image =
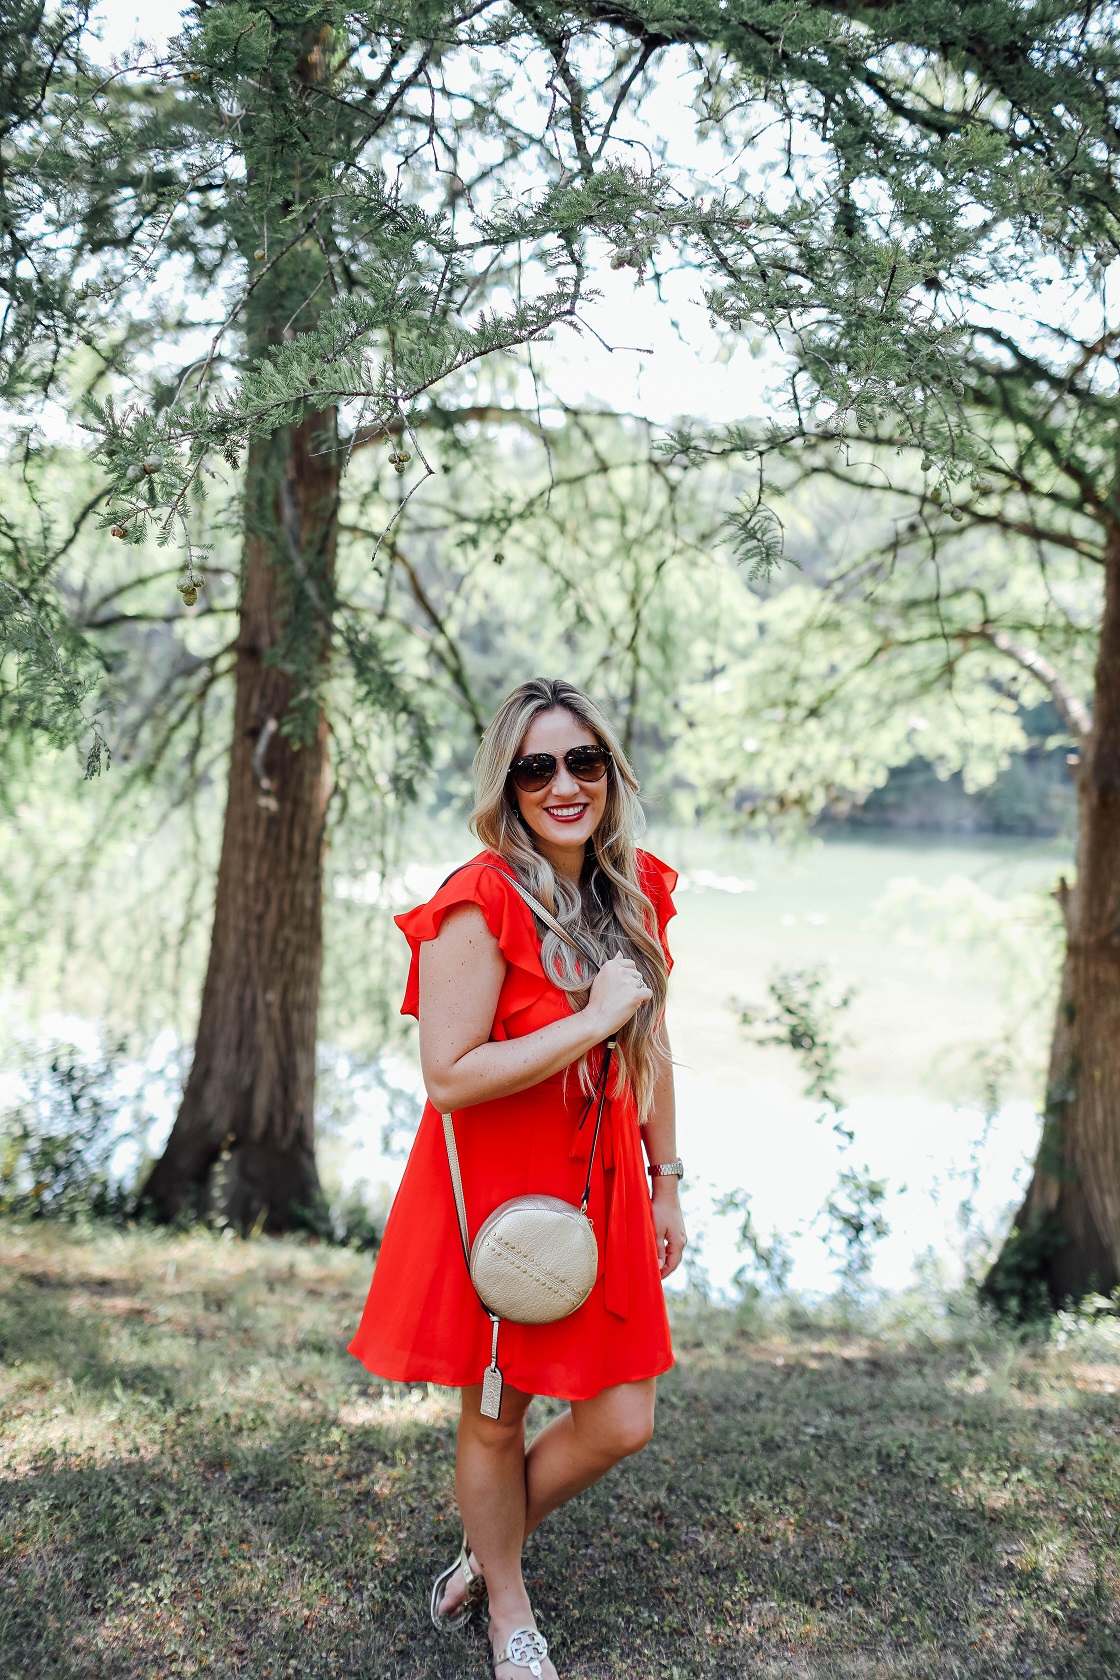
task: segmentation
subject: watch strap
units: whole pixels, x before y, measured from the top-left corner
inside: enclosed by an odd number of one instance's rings
[[[679,1158],[673,1161],[665,1163],[650,1163],[646,1170],[652,1178],[674,1176],[682,1179],[684,1175],[683,1163]]]

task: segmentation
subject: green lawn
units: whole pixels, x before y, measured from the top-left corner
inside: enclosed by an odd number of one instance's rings
[[[0,1674],[7,1677],[251,1676],[258,1680],[487,1675],[482,1631],[441,1639],[427,1625],[427,1582],[458,1542],[451,1487],[454,1396],[375,1383],[343,1352],[368,1282],[368,1262],[347,1253],[291,1243],[134,1236],[69,1237],[55,1229],[0,1228]],[[679,1366],[663,1383],[655,1444],[545,1528],[527,1553],[531,1592],[564,1680],[702,1676],[1110,1678],[1120,1673],[1120,1623],[1117,1618],[1120,1358],[1105,1339],[1022,1349],[974,1326],[973,1339],[750,1331],[727,1313],[685,1308],[677,1315]]]

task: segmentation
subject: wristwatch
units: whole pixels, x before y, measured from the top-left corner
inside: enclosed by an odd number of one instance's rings
[[[651,1178],[674,1176],[682,1180],[684,1173],[683,1162],[679,1158],[671,1162],[648,1165],[647,1170]]]

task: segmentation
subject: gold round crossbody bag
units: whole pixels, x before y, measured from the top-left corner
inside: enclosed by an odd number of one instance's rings
[[[584,1115],[596,1104],[596,1116],[583,1195],[578,1205],[552,1195],[530,1193],[507,1200],[492,1211],[470,1241],[453,1117],[445,1112],[442,1121],[462,1248],[471,1283],[493,1326],[491,1361],[483,1376],[482,1414],[496,1419],[500,1414],[502,1378],[497,1359],[500,1320],[526,1324],[550,1323],[571,1315],[588,1299],[598,1274],[598,1243],[586,1210],[615,1042],[613,1036],[606,1044],[598,1078]],[[496,866],[487,864],[512,884],[535,915],[593,965],[591,954],[517,881]]]

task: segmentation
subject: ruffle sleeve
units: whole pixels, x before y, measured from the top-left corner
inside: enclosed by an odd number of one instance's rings
[[[437,938],[444,916],[453,908],[470,902],[478,905],[508,964],[517,972],[511,976],[516,995],[505,1001],[519,1009],[545,990],[551,990],[540,962],[539,945],[532,916],[496,859],[485,853],[452,874],[427,903],[393,918],[410,945],[411,963],[401,1013],[419,1018],[419,954],[422,943]]]
[[[658,936],[665,954],[668,969],[672,971],[673,959],[668,946],[666,930],[667,923],[678,913],[671,894],[677,885],[678,875],[676,871],[652,854],[640,849],[637,855],[638,872],[640,885],[653,906],[656,915]]]

